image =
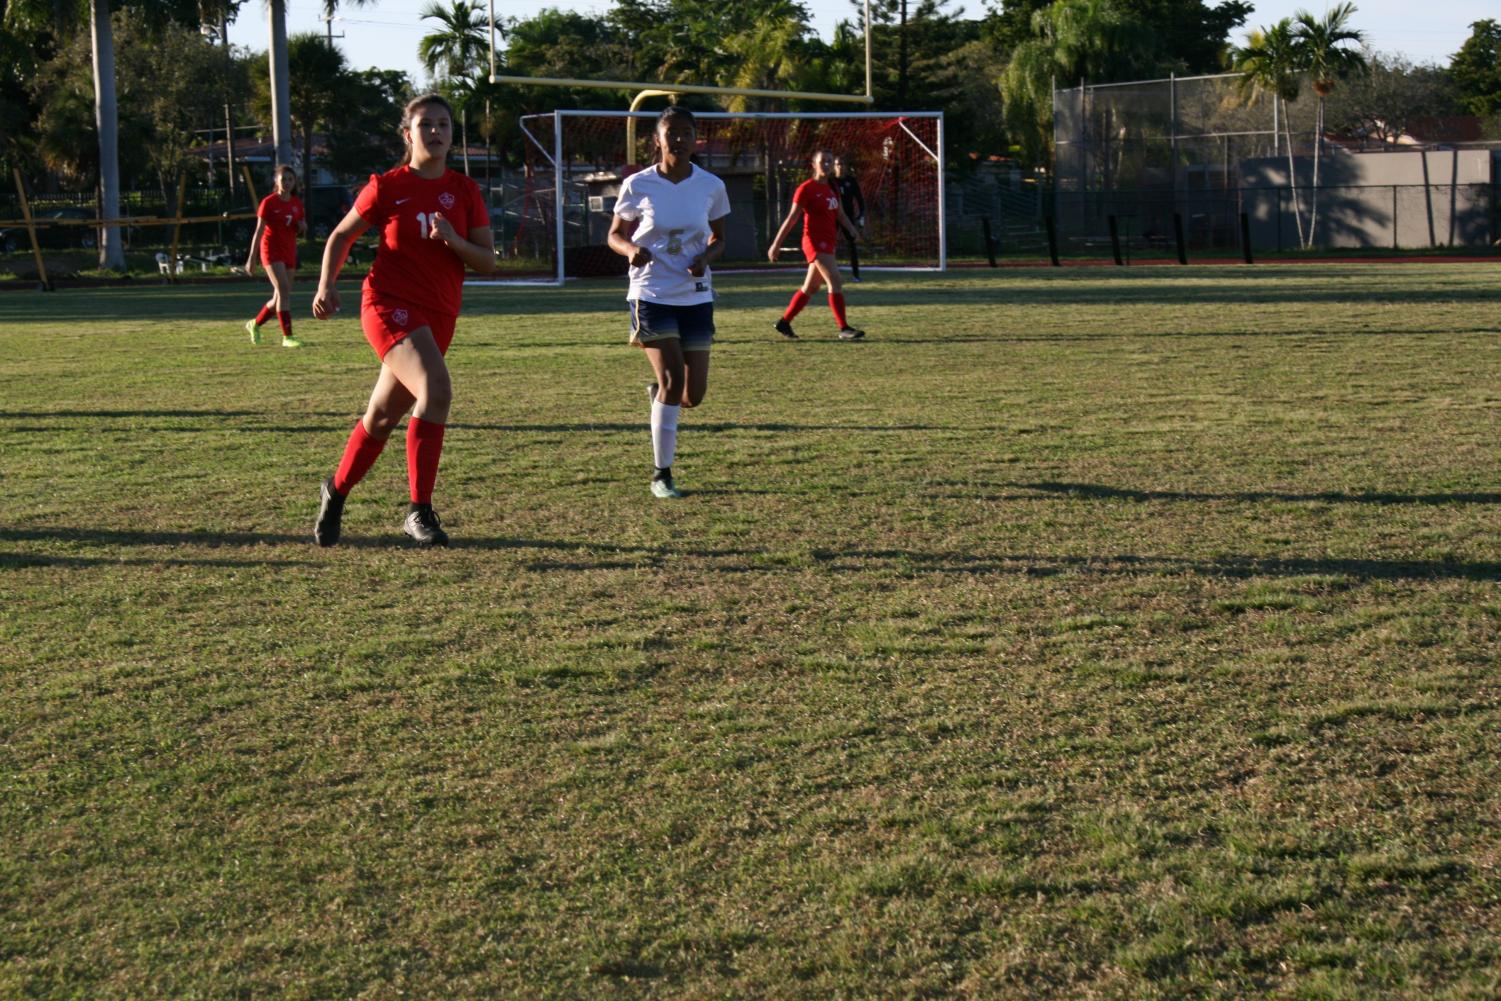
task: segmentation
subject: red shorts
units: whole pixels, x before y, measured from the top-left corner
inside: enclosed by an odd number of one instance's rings
[[[819,254],[834,254],[835,248],[832,243],[824,244],[816,244],[806,234],[802,237],[801,246],[807,262],[812,263]]]
[[[267,246],[263,241],[260,252],[260,258],[262,265],[268,268],[275,262],[282,262],[289,271],[295,271],[297,266],[297,258],[295,246],[289,249],[285,248],[274,248]]]
[[[412,332],[424,327],[429,328],[440,351],[445,354],[454,336],[457,316],[427,311],[398,300],[384,299],[367,295],[363,297],[361,307],[361,324],[364,335],[382,361],[388,351]]]

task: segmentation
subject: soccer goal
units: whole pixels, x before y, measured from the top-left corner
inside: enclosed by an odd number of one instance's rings
[[[860,253],[862,268],[944,270],[947,265],[944,214],[943,116],[941,112],[763,113],[694,112],[698,125],[697,164],[725,180],[732,208],[725,256],[715,270],[766,262],[766,248],[788,210],[794,190],[809,174],[809,160],[815,150],[827,149],[851,163],[867,204]],[[616,198],[623,178],[653,162],[655,112],[563,110],[524,117],[521,124],[526,140],[526,195],[513,208],[516,218],[509,220],[507,256],[548,266],[558,284],[570,277],[624,274],[626,262],[606,246]],[[802,268],[801,254],[790,253],[785,260]]]

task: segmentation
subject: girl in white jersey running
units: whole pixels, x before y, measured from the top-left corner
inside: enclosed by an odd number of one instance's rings
[[[723,181],[689,161],[696,145],[696,128],[692,113],[674,105],[660,114],[654,134],[661,153],[659,162],[626,178],[620,190],[608,239],[610,248],[629,260],[630,342],[644,350],[656,377],[649,387],[654,467],[651,491],[658,498],[680,498],[672,474],[680,409],[701,404],[707,390],[710,350],[714,334],[712,278],[709,265],[724,252],[724,221],[731,210]]]

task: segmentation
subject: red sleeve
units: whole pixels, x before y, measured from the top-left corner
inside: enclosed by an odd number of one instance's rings
[[[468,225],[470,229],[488,227],[490,222],[486,200],[483,192],[476,183],[471,182],[471,193]]]
[[[792,199],[793,203],[802,207],[806,210],[812,198],[810,191],[813,182],[811,181],[804,181],[796,190]]]
[[[263,198],[259,204],[256,214],[258,218],[264,220],[268,218],[270,204],[275,195],[273,194]]]
[[[380,197],[378,175],[372,174],[367,184],[361,191],[356,199],[353,207],[365,221],[373,225],[379,225],[383,220],[383,214],[380,209],[379,204]]]

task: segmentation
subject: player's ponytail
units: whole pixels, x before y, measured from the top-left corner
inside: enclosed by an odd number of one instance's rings
[[[398,134],[402,137],[405,149],[397,167],[408,165],[412,159],[412,145],[410,137],[411,119],[425,106],[438,105],[448,112],[451,120],[454,116],[453,108],[442,95],[435,93],[427,93],[414,98],[405,105],[398,129]]]

